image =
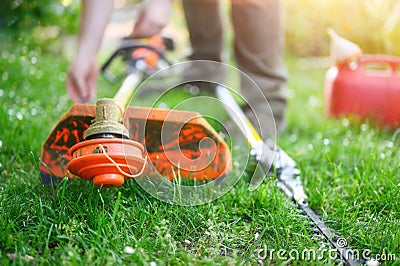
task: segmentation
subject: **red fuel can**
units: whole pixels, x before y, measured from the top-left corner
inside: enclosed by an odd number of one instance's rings
[[[330,68],[327,72],[325,78],[325,87],[326,107],[325,112],[327,116],[336,117],[356,117],[362,120],[371,120],[382,126],[388,126],[395,128],[400,127],[400,57],[381,55],[364,55],[355,60],[349,61]]]

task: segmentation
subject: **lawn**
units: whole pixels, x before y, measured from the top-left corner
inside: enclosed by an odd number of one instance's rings
[[[253,192],[248,191],[248,171],[235,187],[222,197],[208,204],[190,207],[170,205],[151,197],[134,180],[117,189],[99,189],[81,179],[67,183],[63,181],[56,187],[43,187],[38,170],[38,160],[42,144],[52,127],[71,105],[64,88],[68,63],[64,56],[39,44],[28,33],[22,33],[18,36],[3,36],[0,65],[0,227],[0,264],[24,264],[107,265],[130,264],[162,265],[167,264],[253,264],[262,262],[267,264],[314,265],[336,264],[326,254],[319,260],[285,260],[275,256],[267,256],[271,250],[319,250],[319,242],[309,230],[309,221],[303,218],[292,203],[277,189],[273,178],[268,178]],[[351,247],[359,251],[370,250],[370,257],[391,258],[384,263],[398,266],[400,257],[400,190],[398,146],[400,142],[396,131],[385,129],[377,129],[366,123],[356,123],[346,119],[336,120],[324,118],[323,80],[326,69],[298,58],[288,57],[290,98],[287,129],[278,140],[278,144],[297,161],[311,207],[340,235],[345,238]],[[99,90],[100,96],[111,96],[116,89],[100,79]]]

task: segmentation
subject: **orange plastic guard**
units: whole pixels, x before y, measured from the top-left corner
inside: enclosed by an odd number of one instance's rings
[[[171,179],[179,174],[184,177],[189,178],[195,178],[199,180],[204,180],[217,178],[227,173],[231,170],[231,154],[228,146],[224,140],[220,136],[199,113],[185,111],[129,107],[125,114],[125,123],[131,135],[132,139],[144,144],[149,157],[155,168],[162,175],[167,176]]]
[[[174,110],[167,110],[133,107],[127,107],[124,123],[129,130],[131,139],[145,145],[144,157],[148,156],[150,160],[146,173],[150,175],[157,172],[172,179],[179,173],[183,178],[195,178],[199,180],[215,179],[231,171],[231,154],[227,144],[199,113]],[[67,175],[66,167],[72,158],[69,151],[72,146],[84,140],[83,135],[93,119],[95,114],[95,105],[75,104],[61,119],[49,135],[42,147],[40,169],[43,181],[46,185],[53,181],[52,176],[63,178]],[[96,172],[96,176],[101,175]]]

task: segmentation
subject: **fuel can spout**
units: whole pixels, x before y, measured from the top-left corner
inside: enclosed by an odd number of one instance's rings
[[[331,39],[331,45],[330,52],[332,61],[336,64],[341,64],[350,62],[351,60],[355,60],[361,56],[362,55],[362,51],[360,47],[356,44],[338,35],[332,28],[328,28],[328,33]]]

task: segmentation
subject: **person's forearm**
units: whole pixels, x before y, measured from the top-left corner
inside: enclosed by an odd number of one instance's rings
[[[113,0],[82,0],[82,9],[78,42],[77,53],[79,57],[83,57],[87,59],[91,59],[96,57],[98,52],[105,28],[108,23],[113,7]]]

